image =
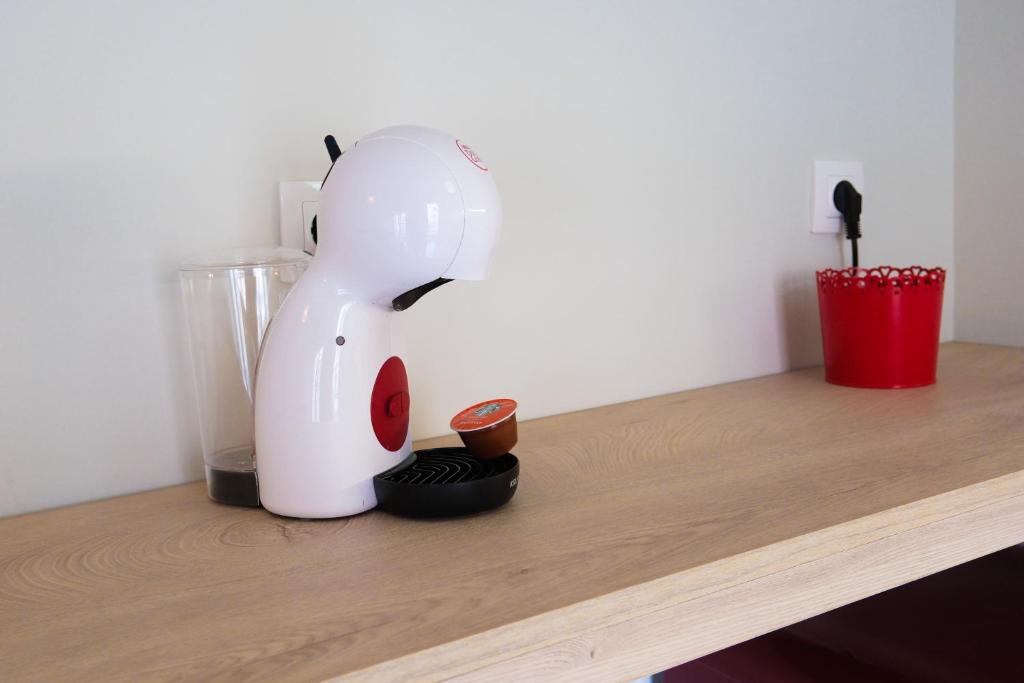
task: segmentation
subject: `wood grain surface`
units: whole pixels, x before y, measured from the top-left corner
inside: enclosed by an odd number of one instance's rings
[[[339,677],[348,680],[617,680],[643,675],[1024,540],[1024,349],[949,343],[942,348],[937,386],[898,391],[848,389],[825,384],[820,367],[521,423],[519,494],[502,510],[459,520],[411,521],[376,512],[332,521],[287,520],[259,510],[221,506],[207,501],[203,484],[194,484],[0,520],[0,681],[99,680],[311,681]]]

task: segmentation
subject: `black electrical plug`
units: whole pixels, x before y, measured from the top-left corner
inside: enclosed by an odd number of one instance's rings
[[[851,240],[852,266],[856,269],[859,265],[859,261],[857,240],[861,237],[860,220],[862,209],[862,196],[849,181],[843,180],[836,185],[833,195],[833,204],[842,215],[847,239]]]
[[[331,163],[335,162],[343,153],[333,135],[328,135],[323,139],[328,152]]]

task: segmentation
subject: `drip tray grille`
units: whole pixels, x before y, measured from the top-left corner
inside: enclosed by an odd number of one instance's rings
[[[439,448],[416,451],[399,465],[375,477],[374,486],[380,509],[397,514],[416,517],[440,517],[464,515],[497,507],[511,499],[517,489],[519,468],[519,461],[512,453],[485,460],[474,458],[465,448]]]
[[[485,460],[477,459],[461,448],[423,450],[413,454],[414,462],[404,465],[378,476],[393,483],[422,485],[459,483],[484,479],[506,472],[517,464],[515,457],[507,454],[496,458]]]

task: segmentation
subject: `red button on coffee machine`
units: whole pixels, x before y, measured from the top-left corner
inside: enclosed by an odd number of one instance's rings
[[[409,399],[407,375],[404,364],[398,356],[392,356],[380,367],[371,395],[370,416],[374,432],[381,445],[390,451],[398,451],[403,445],[408,434],[409,418]]]

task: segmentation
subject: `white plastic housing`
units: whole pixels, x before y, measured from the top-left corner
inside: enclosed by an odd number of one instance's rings
[[[264,342],[257,372],[255,411],[256,466],[261,504],[273,513],[294,517],[321,518],[356,514],[376,506],[371,477],[401,462],[411,452],[411,438],[396,452],[388,451],[377,440],[370,420],[370,397],[379,367],[392,355],[390,314],[386,308],[355,300],[325,264],[315,258],[308,272],[301,278],[271,324]],[[339,336],[344,336],[344,345],[336,343]]]
[[[483,279],[487,273],[493,248],[499,234],[501,219],[500,200],[491,174],[470,149],[449,135],[425,128],[404,126],[383,129],[359,140],[339,159],[324,182],[319,205],[317,258],[327,258],[351,290],[370,302],[388,303],[401,293],[441,277],[452,279]]]
[[[431,151],[448,168],[460,196],[462,205],[462,235],[455,257],[438,277],[467,280],[483,280],[487,275],[493,249],[499,236],[502,217],[500,198],[488,167],[469,145],[443,132],[426,128],[403,126],[383,129],[362,139],[357,145],[363,145],[370,141],[392,139],[416,143]]]
[[[399,295],[440,278],[473,279],[485,278],[501,221],[500,201],[490,171],[470,148],[445,133],[417,127],[387,128],[360,139],[337,160],[320,190],[317,251],[308,270],[285,301],[267,332],[257,373],[255,405],[256,464],[262,505],[273,513],[298,517],[334,517],[355,514],[376,506],[371,477],[403,461],[412,448],[409,437],[398,451],[389,451],[377,440],[370,417],[370,397],[379,368],[391,355],[391,301]]]

